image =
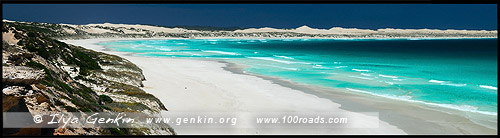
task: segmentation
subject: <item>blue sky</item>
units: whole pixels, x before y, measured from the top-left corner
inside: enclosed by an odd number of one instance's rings
[[[97,23],[149,24],[170,26],[183,25],[193,26],[197,25],[204,26],[235,27],[261,27],[294,28],[305,25],[315,28],[347,27],[352,28],[375,29],[384,28],[420,29],[424,28],[435,29],[474,29],[497,30],[497,4],[492,4],[3,4],[3,19],[22,21],[30,21],[54,23],[82,24]]]

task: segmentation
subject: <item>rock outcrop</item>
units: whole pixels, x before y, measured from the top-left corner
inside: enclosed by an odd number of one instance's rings
[[[11,66],[13,67],[6,66],[8,67],[3,67],[2,74],[3,79],[2,80],[3,83],[9,85],[27,85],[40,83],[43,79],[45,74],[43,70],[37,70],[29,67],[21,66]]]
[[[105,112],[109,113],[122,112],[133,112],[149,114],[156,113],[166,109],[159,99],[141,89],[142,83],[145,79],[141,69],[132,63],[120,57],[94,51],[71,45],[52,39],[57,29],[40,26],[26,26],[22,24],[3,24],[2,29],[3,38],[2,49],[2,106],[3,112],[25,112],[34,113],[57,112]],[[58,124],[45,128],[33,128],[37,123],[23,128],[4,128],[3,135],[124,135],[169,134],[176,134],[168,124],[155,124],[148,126],[139,126],[135,128],[63,128]],[[33,120],[31,114],[25,120]]]

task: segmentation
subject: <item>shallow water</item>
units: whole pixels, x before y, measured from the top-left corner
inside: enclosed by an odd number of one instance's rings
[[[334,88],[339,88],[356,93],[364,93],[383,97],[411,102],[497,116],[497,39],[452,39],[418,40],[393,39],[377,40],[362,40],[350,39],[342,40],[320,39],[171,39],[167,40],[128,40],[99,43],[116,51],[135,53],[140,56],[144,56],[184,58],[218,58],[249,66],[245,71],[263,75],[277,77],[299,83]]]

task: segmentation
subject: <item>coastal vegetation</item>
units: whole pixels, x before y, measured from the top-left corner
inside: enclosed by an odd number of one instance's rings
[[[60,33],[60,31],[71,27],[54,24],[32,23],[3,23],[2,30],[3,35],[12,34],[12,37],[5,37],[2,44],[3,66],[3,112],[47,112],[52,111],[67,112],[137,112],[149,114],[167,110],[163,104],[155,97],[139,88],[145,79],[140,68],[125,59],[116,56],[90,50],[58,41],[54,37],[71,36],[70,34]],[[62,128],[44,129],[34,133],[25,129],[14,129],[4,132],[4,135],[99,135],[114,134],[129,135],[133,134],[140,135],[155,133],[156,130],[150,129],[148,125],[136,128]],[[154,127],[170,134],[176,134],[167,124]],[[147,132],[144,128],[148,128]]]

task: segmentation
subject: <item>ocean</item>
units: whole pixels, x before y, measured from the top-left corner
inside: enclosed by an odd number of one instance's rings
[[[170,39],[166,40],[127,40],[98,43],[115,51],[130,52],[138,56],[145,56],[170,58],[219,59],[248,66],[244,71],[251,73],[275,77],[297,83],[335,89],[339,89],[354,93],[360,93],[418,104],[422,104],[481,114],[497,116],[497,87],[498,80],[497,39]]]

